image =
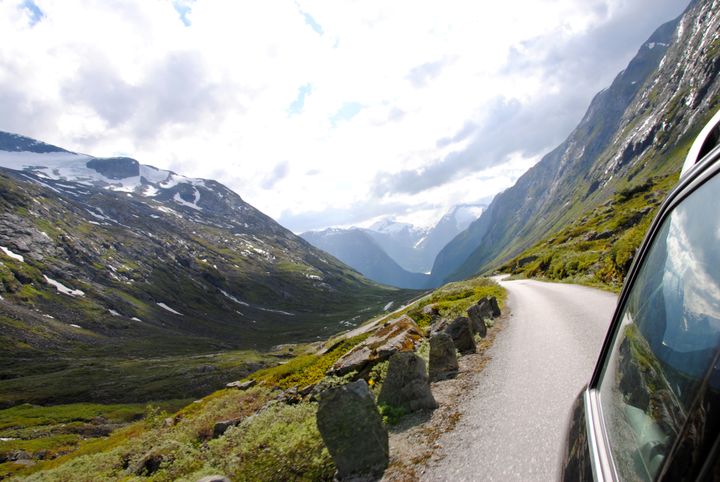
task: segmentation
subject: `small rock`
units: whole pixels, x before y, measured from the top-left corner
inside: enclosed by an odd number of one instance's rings
[[[242,422],[242,418],[237,418],[216,422],[213,428],[213,434],[212,438],[218,438],[223,435],[230,428],[238,425]]]
[[[457,350],[464,354],[471,353],[475,353],[476,349],[476,345],[473,336],[473,332],[470,321],[467,317],[458,317],[447,325],[444,332],[451,336]]]
[[[310,395],[314,390],[316,385],[314,384],[310,384],[306,386],[299,390],[299,395],[304,398]]]
[[[439,315],[439,310],[437,304],[431,304],[424,306],[422,309],[422,313],[426,315],[428,315],[432,317],[435,317]]]
[[[35,459],[40,460],[45,460],[50,454],[49,450],[45,449],[44,449],[37,451],[34,455]]]
[[[10,460],[17,461],[26,460],[30,460],[32,459],[31,455],[27,452],[23,450],[20,450],[16,452],[10,457]]]
[[[483,306],[476,304],[470,307],[467,312],[473,332],[483,338],[487,335],[487,327],[485,323],[485,318],[491,316],[490,307],[486,302]]]
[[[378,398],[378,403],[386,404],[395,407],[405,409],[408,413],[422,409],[434,409],[438,406],[432,394],[429,383],[424,360],[412,352],[399,352],[390,357],[387,374]]]
[[[135,471],[135,474],[141,476],[147,476],[151,475],[157,471],[162,463],[164,459],[163,455],[161,454],[150,452],[143,457],[140,461]]]
[[[387,430],[383,423],[367,384],[363,379],[352,383],[328,389],[321,394],[317,415],[317,425],[324,442],[336,465],[338,478],[343,479],[366,476],[381,476],[389,462],[389,446]]]
[[[432,381],[444,380],[455,376],[459,369],[455,346],[451,337],[446,333],[438,333],[430,338],[429,369],[429,379]]]
[[[498,317],[502,314],[498,304],[497,299],[493,296],[486,296],[478,301],[478,305],[489,304],[491,317],[494,318]]]
[[[301,402],[303,397],[297,387],[292,387],[275,396],[275,400],[291,405],[294,405]]]
[[[256,381],[252,379],[245,381],[236,381],[226,384],[226,388],[234,388],[240,390],[246,390],[256,385]]]
[[[211,476],[206,476],[198,480],[197,482],[230,482],[232,481],[228,478],[222,475],[209,475]]]

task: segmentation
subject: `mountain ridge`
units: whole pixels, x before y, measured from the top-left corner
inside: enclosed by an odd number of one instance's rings
[[[677,176],[682,160],[682,153],[674,153],[673,149],[684,144],[717,104],[718,83],[715,78],[718,68],[717,2],[693,2],[683,15],[657,29],[640,48],[637,54],[609,87],[595,96],[582,120],[567,139],[523,175],[514,186],[497,195],[484,214],[440,252],[433,267],[433,283],[457,279],[498,268],[506,261],[583,216],[585,212],[611,199],[614,193],[632,184],[654,177]],[[689,109],[679,109],[686,102]]]

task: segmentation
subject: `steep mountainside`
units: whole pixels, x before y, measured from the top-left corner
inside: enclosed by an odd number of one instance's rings
[[[372,283],[350,268],[308,244],[242,200],[239,196],[216,181],[192,179],[144,165],[130,158],[97,158],[76,154],[20,136],[0,132],[0,192],[0,382],[31,374],[48,373],[59,368],[48,360],[114,355],[136,357],[197,353],[238,348],[265,349],[281,343],[313,340],[348,327],[359,313],[379,311],[390,301],[400,301],[410,293]]]
[[[604,262],[607,256],[614,256],[612,248],[629,230],[642,225],[652,216],[658,198],[677,176],[691,139],[717,108],[719,83],[717,75],[720,64],[720,47],[718,1],[693,2],[681,17],[660,27],[641,48],[625,70],[618,75],[610,87],[595,97],[581,122],[565,141],[519,179],[515,185],[497,196],[483,215],[440,252],[433,267],[433,282],[461,278],[496,267],[547,237],[543,243],[551,243],[551,234],[591,217],[600,209],[607,209],[609,205],[630,193],[647,193],[646,202],[627,204],[634,212],[605,212],[604,217],[618,215],[609,232],[601,234],[602,245],[577,245],[577,251],[597,250],[595,262]],[[614,279],[622,278],[621,266],[610,266],[607,276]],[[524,263],[543,263],[548,261],[531,257],[516,261]],[[594,235],[578,229],[575,236],[590,236]],[[638,238],[637,232],[627,237]],[[592,271],[601,267],[585,267]]]
[[[429,276],[424,274],[408,272],[396,263],[381,247],[373,238],[367,230],[357,229],[328,229],[323,231],[302,233],[301,237],[313,245],[331,254],[370,279],[385,284],[398,287],[420,289],[427,287]]]

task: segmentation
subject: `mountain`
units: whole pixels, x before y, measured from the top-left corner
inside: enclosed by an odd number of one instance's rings
[[[463,204],[452,207],[432,228],[421,228],[408,223],[399,222],[389,217],[377,222],[368,228],[353,227],[348,229],[332,228],[321,231],[311,231],[300,235],[315,246],[328,252],[374,281],[404,288],[425,288],[429,286],[429,279],[427,275],[438,252],[455,236],[462,231],[483,212],[484,205]]]
[[[143,358],[239,349],[266,349],[282,343],[308,341],[350,327],[361,313],[380,311],[390,301],[400,302],[412,293],[375,284],[295,235],[242,200],[240,196],[216,181],[189,178],[124,157],[100,158],[79,154],[14,134],[0,133],[0,370],[0,392],[19,390],[14,384],[19,378],[56,372],[80,359],[114,356]]]
[[[368,234],[402,267],[410,272],[428,273],[438,253],[442,248],[481,214],[485,206],[481,205],[463,204],[454,206],[440,219],[436,225],[428,229],[419,228],[407,223],[400,223],[390,219],[379,221],[367,229]]]
[[[320,231],[303,233],[301,237],[318,248],[324,250],[358,271],[368,278],[381,283],[397,287],[418,289],[427,288],[429,276],[424,274],[408,272],[392,259],[375,240],[368,230],[355,228],[351,229],[331,229]]]
[[[462,204],[457,205],[450,209],[415,247],[424,254],[424,263],[425,271],[429,271],[438,253],[456,236],[468,228],[468,226],[480,216],[486,207],[485,205]]]
[[[610,87],[596,95],[580,123],[563,143],[545,156],[510,188],[496,196],[482,216],[448,244],[438,255],[432,270],[433,284],[497,268],[514,258],[514,265],[532,265],[536,274],[559,273],[579,270],[605,280],[619,282],[646,225],[660,202],[662,195],[676,180],[685,154],[695,134],[718,107],[720,52],[718,2],[693,2],[681,17],[662,26],[643,44],[626,69],[617,76]],[[541,247],[549,248],[559,243],[564,245],[563,256],[540,256]]]

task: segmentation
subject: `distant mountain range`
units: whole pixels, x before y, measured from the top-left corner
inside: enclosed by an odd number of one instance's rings
[[[368,228],[354,228],[344,229],[332,228],[321,231],[313,231],[300,234],[303,238],[315,246],[331,254],[372,280],[393,286],[418,289],[430,287],[429,270],[438,252],[454,237],[463,230],[482,213],[485,206],[465,204],[454,207],[431,228],[420,228],[408,223],[401,223],[389,218],[380,221]]]
[[[0,132],[0,346],[0,380],[24,376],[26,370],[52,369],[43,359],[80,353],[84,356],[118,353],[128,356],[195,353],[234,348],[267,348],[282,343],[321,338],[357,323],[361,313],[381,312],[390,301],[400,302],[412,293],[376,284],[298,237],[242,200],[237,194],[216,181],[190,178],[124,157],[100,158],[75,153],[16,134]]]
[[[496,269],[515,256],[514,264],[533,263],[533,272],[559,275],[579,267],[586,272],[616,278],[622,274],[617,248],[631,237],[635,246],[643,234],[629,230],[648,221],[654,212],[645,201],[626,208],[633,212],[615,213],[612,204],[617,194],[650,191],[656,186],[672,184],[677,177],[685,154],[695,135],[720,105],[720,15],[718,2],[692,2],[683,16],[660,27],[641,47],[626,69],[617,76],[611,86],[596,95],[580,123],[563,143],[545,156],[510,188],[496,196],[483,215],[439,252],[432,269],[432,285]],[[586,221],[597,217],[601,223],[617,216],[617,226],[608,226],[603,245],[589,245],[587,237],[592,237]],[[559,243],[564,245],[564,253],[547,251]],[[561,232],[566,233],[559,238],[552,235]]]

